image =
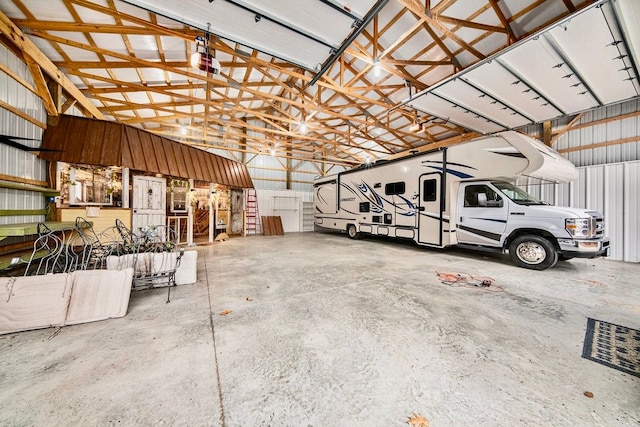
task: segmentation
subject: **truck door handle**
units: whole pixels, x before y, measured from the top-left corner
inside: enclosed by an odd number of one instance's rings
[[[425,211],[425,207],[423,206],[421,206],[417,208],[419,209],[417,210],[421,211]]]

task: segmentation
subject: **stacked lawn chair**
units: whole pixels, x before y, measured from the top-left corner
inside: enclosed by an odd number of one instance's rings
[[[176,231],[169,227],[162,225],[151,227],[146,227],[136,234],[126,227],[121,221],[117,220],[115,228],[120,238],[121,245],[116,254],[113,248],[107,259],[107,269],[120,269],[130,267],[134,267],[133,289],[137,290],[168,286],[168,295],[167,302],[170,301],[171,286],[175,286],[175,274],[185,250],[177,245],[178,238]]]
[[[91,223],[81,217],[77,217],[75,229],[67,232],[50,230],[44,223],[38,224],[38,237],[35,241],[32,253],[24,258],[13,258],[11,268],[24,267],[24,275],[42,275],[56,273],[70,273],[77,270],[112,269],[119,270],[130,267],[134,269],[132,288],[136,290],[168,286],[168,302],[170,298],[170,288],[175,285],[175,274],[185,250],[177,245],[178,237],[175,229],[162,225],[144,228],[138,235],[134,233],[121,221],[116,219],[116,224],[98,234],[94,230]]]
[[[53,231],[44,223],[37,224],[37,237],[34,242],[32,252],[25,256],[19,256],[12,259],[7,269],[10,276],[22,275],[26,276],[37,275],[43,275],[57,273],[69,273],[78,269],[82,269],[82,260],[84,252],[88,252],[85,248],[82,242],[78,243],[79,238],[74,231]]]
[[[98,234],[94,230],[90,222],[82,217],[77,217],[76,220],[75,234],[70,245],[77,257],[75,269],[81,270],[100,269],[104,269],[106,265],[106,260],[108,256],[115,255],[119,255],[123,253],[123,245],[116,232],[116,226],[109,228]]]

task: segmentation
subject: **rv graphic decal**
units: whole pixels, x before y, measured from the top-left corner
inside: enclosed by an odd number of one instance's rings
[[[327,193],[328,189],[324,187],[318,187],[315,192],[315,199],[319,202],[325,205],[329,206],[329,204],[323,195],[323,193]],[[318,205],[318,203],[316,203],[316,211],[320,213],[324,213]]]
[[[401,215],[409,217],[411,216],[415,216],[415,206],[411,201],[404,197],[400,195],[396,195],[401,199],[407,204],[407,208],[411,210],[410,211],[404,212],[397,212]],[[400,209],[404,210],[405,208],[401,206],[399,206],[393,205]]]
[[[471,219],[479,220],[484,221],[496,222],[501,223],[505,223],[508,221],[505,219],[487,218],[475,217],[471,217]]]
[[[459,224],[458,229],[466,231],[470,233],[475,234],[488,239],[496,241],[500,241],[501,235],[497,233],[493,233],[483,230],[473,228],[461,225],[460,226]]]
[[[452,169],[451,166],[456,166],[463,167],[469,169],[477,170],[476,168],[462,164],[458,163],[447,162],[446,173],[450,174],[462,179],[473,178],[474,176],[459,170]],[[443,161],[436,161],[428,160],[422,162],[423,166],[442,172],[445,171],[443,167]]]
[[[488,148],[484,149],[484,150],[492,153],[511,157],[522,158],[527,158],[515,147],[503,147],[501,148]]]
[[[365,199],[371,203],[370,211],[374,213],[382,213],[384,210],[384,204],[381,198],[369,185],[364,182],[360,183],[352,183],[358,190]]]
[[[371,188],[368,184],[363,181],[362,183],[353,183],[361,193],[363,197],[371,203],[370,211],[374,213],[381,213],[386,212],[391,213],[394,211],[400,215],[408,217],[415,216],[415,212],[416,206],[408,199],[399,195],[395,195],[407,204],[407,207],[393,203],[393,202],[381,196]],[[385,203],[391,207],[395,209],[392,210],[385,208]]]

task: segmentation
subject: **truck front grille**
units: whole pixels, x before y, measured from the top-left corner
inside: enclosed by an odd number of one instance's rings
[[[588,211],[590,212],[586,212],[595,220],[595,238],[600,238],[604,237],[605,231],[605,225],[604,218],[602,214],[596,211]]]

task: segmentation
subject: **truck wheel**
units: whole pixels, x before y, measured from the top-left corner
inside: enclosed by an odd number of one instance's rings
[[[546,239],[542,237],[533,235],[524,235],[516,238],[509,246],[509,254],[512,260],[517,266],[537,270],[543,270],[552,267],[558,260],[558,254],[552,244]]]
[[[352,239],[356,239],[359,237],[359,233],[358,233],[356,228],[355,225],[351,224],[348,224],[347,227],[346,231],[349,238]]]

